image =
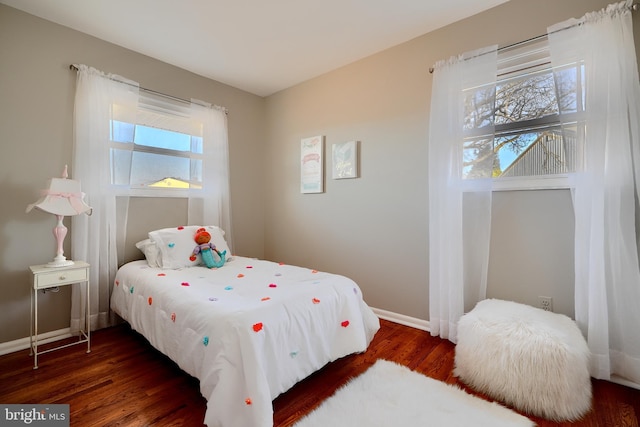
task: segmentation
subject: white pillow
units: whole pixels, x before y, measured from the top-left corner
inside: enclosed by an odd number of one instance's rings
[[[185,226],[156,230],[149,233],[150,240],[156,244],[161,256],[157,260],[159,266],[164,269],[176,269],[186,267],[190,267],[202,264],[201,257],[197,256],[195,261],[191,261],[190,257],[197,245],[194,239],[197,230],[204,227],[211,235],[211,243],[213,243],[218,251],[222,252],[226,250],[226,260],[229,261],[231,257],[231,252],[224,238],[224,231],[216,226],[195,226]]]
[[[141,251],[142,251],[149,266],[155,268],[160,267],[160,259],[161,255],[157,246],[155,242],[154,242],[149,239],[146,239],[139,242],[134,245]]]

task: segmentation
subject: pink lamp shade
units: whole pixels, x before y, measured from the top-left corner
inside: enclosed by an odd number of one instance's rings
[[[85,213],[91,215],[92,208],[84,202],[84,193],[81,192],[81,186],[79,181],[67,179],[67,165],[63,172],[62,178],[52,178],[49,182],[48,189],[43,191],[40,199],[27,207],[26,212],[28,213],[34,208],[57,216],[57,225],[53,228],[53,233],[56,239],[57,249],[57,254],[53,261],[47,264],[48,267],[61,267],[73,265],[73,261],[66,259],[63,254],[63,243],[67,233],[67,229],[63,223],[64,216],[72,216]]]

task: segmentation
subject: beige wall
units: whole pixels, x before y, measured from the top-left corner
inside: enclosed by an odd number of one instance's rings
[[[503,46],[544,34],[547,26],[606,6],[610,0],[512,0],[503,5],[420,37],[269,97],[267,101],[268,126],[265,253],[268,258],[315,267],[348,275],[359,283],[369,304],[375,307],[428,320],[427,146],[431,76],[427,71],[437,60],[492,44]],[[538,296],[552,296],[555,310],[573,317],[573,218],[570,194],[567,190],[499,192],[494,197],[488,296],[537,305]],[[326,136],[326,155],[333,143],[359,139],[361,151],[361,177],[354,180],[326,180],[326,192],[322,194],[299,194],[299,139],[320,134]],[[634,13],[636,40],[640,31],[640,13]]]
[[[371,306],[422,319],[428,319],[427,143],[431,78],[428,70],[437,60],[490,44],[506,45],[545,33],[546,26],[605,6],[609,0],[513,0],[499,7],[425,35],[322,76],[263,99],[1,5],[0,9],[0,175],[3,200],[8,201],[0,205],[0,343],[28,336],[29,290],[28,265],[45,262],[53,255],[52,220],[40,212],[24,213],[48,178],[59,173],[64,163],[71,163],[72,137],[72,116],[75,76],[67,67],[72,63],[83,63],[139,81],[142,86],[183,98],[197,97],[230,109],[229,125],[233,221],[236,253],[313,267],[350,276],[358,282]],[[573,218],[569,193],[563,190],[495,193],[489,295],[536,305],[538,295],[553,296],[555,310],[573,316]],[[299,191],[299,139],[319,134],[326,136],[326,155],[334,142],[360,140],[361,175],[359,179],[333,180],[327,177],[324,194],[302,195]],[[68,327],[69,293],[65,291],[41,298],[44,331]],[[182,218],[182,208],[167,210],[136,201],[131,205],[136,214],[130,230],[134,234],[145,224],[159,225]],[[640,47],[640,12],[634,15],[636,45]]]
[[[72,163],[72,117],[76,74],[68,69],[71,63],[82,63],[138,81],[144,87],[185,99],[196,98],[227,107],[230,146],[232,214],[235,250],[249,256],[262,257],[264,248],[263,221],[264,199],[260,184],[264,175],[265,100],[261,98],[69,29],[40,19],[0,4],[0,141],[2,152],[0,159],[0,185],[3,201],[0,208],[0,343],[27,337],[29,333],[29,265],[45,263],[54,257],[55,251],[51,230],[54,225],[53,217],[38,211],[25,214],[25,207],[36,199],[49,178],[60,174],[64,165]],[[41,332],[69,327],[70,306],[69,290],[67,286],[57,294],[48,293],[40,297]],[[161,224],[185,217],[174,205],[148,208],[134,200],[132,210],[139,212],[138,225]],[[69,236],[65,255],[70,256]],[[139,230],[133,222],[131,232]]]

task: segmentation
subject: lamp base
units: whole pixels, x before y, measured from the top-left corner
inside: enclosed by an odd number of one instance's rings
[[[45,266],[54,268],[63,267],[74,265],[74,262],[71,260],[66,260],[66,257],[59,255],[54,258],[54,260],[46,264]]]
[[[53,261],[50,262],[45,266],[54,268],[59,267],[64,267],[74,265],[74,262],[70,260],[66,260],[66,258],[63,254],[63,243],[67,233],[67,229],[63,223],[64,215],[57,215],[57,225],[53,228],[53,233],[56,239],[57,245],[57,254]]]

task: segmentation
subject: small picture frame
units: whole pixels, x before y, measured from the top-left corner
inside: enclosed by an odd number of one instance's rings
[[[349,142],[335,143],[332,146],[332,179],[342,179],[357,178],[359,173],[358,166],[358,141],[347,141]]]
[[[322,193],[324,190],[324,136],[315,136],[308,138],[302,138],[301,143],[300,171],[301,173],[301,193]]]

